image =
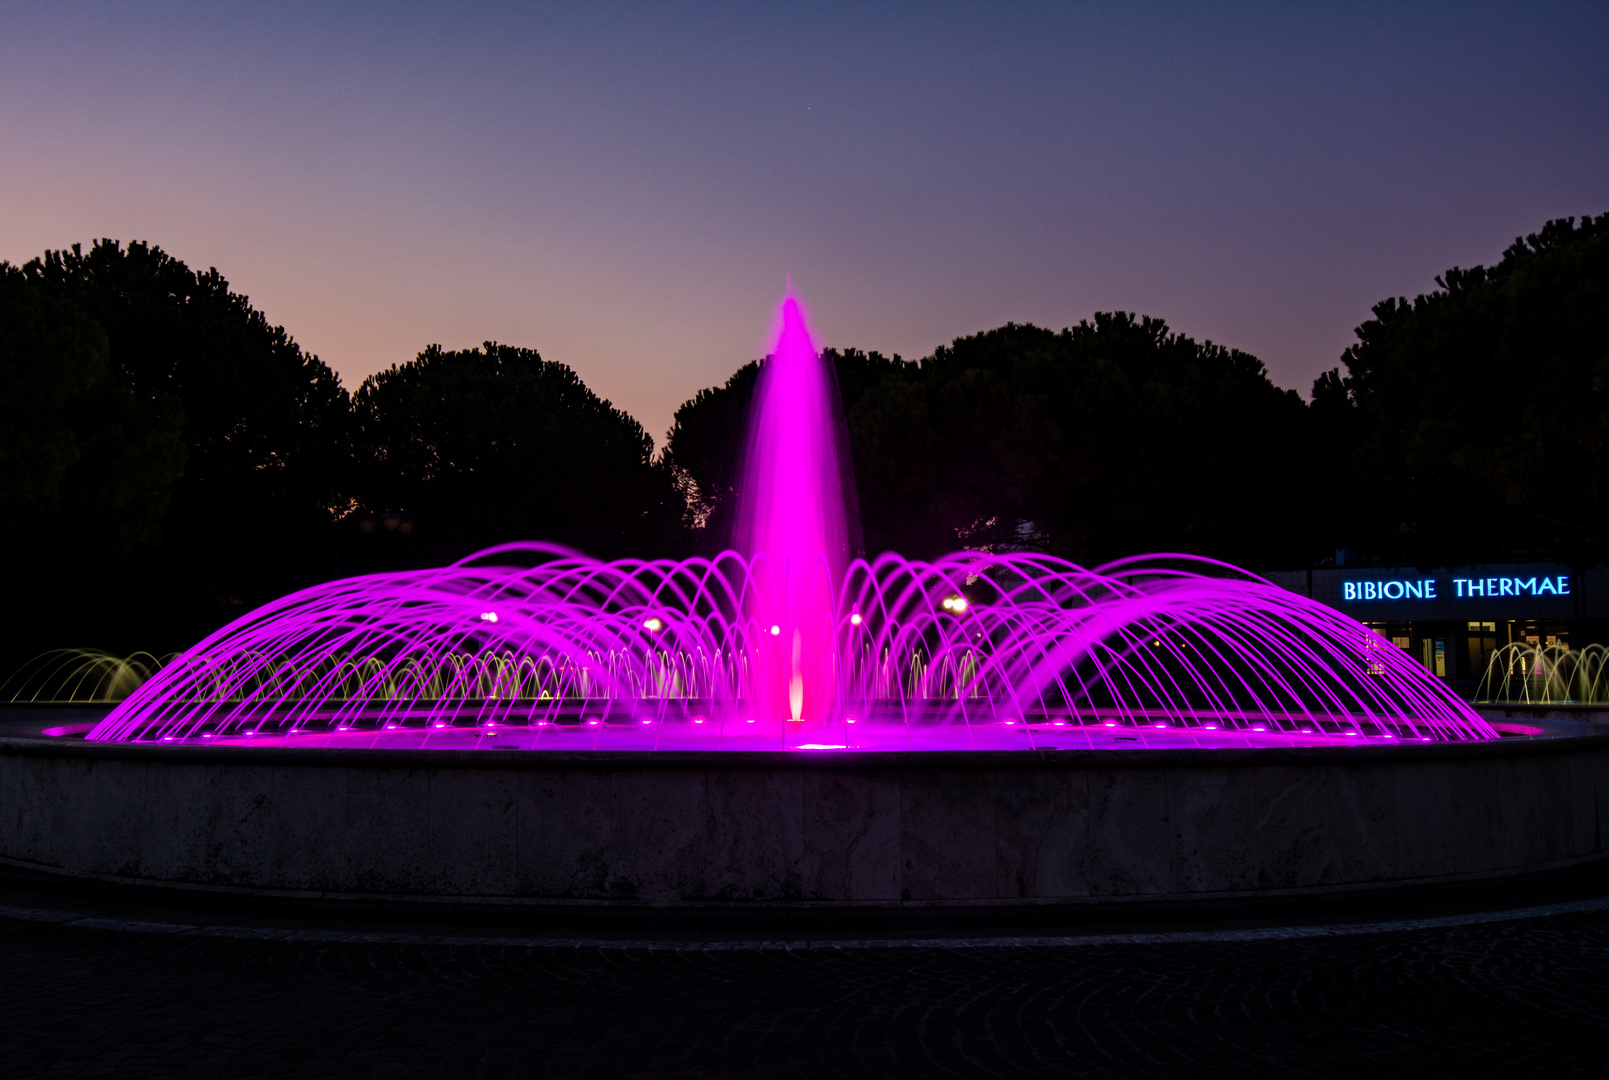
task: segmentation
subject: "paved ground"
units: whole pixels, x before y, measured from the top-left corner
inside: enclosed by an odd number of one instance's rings
[[[762,947],[746,941],[648,948],[607,941],[561,947],[468,931],[449,941],[397,930],[365,935],[340,924],[260,923],[170,913],[167,926],[147,926],[41,907],[24,910],[13,892],[0,907],[0,1074],[8,1078],[86,1076],[846,1077],[1275,1076],[1529,1076],[1609,1075],[1609,904],[1595,902],[1543,917],[1422,920],[1382,931],[1267,928],[1180,936],[1120,934],[1055,942],[958,945],[953,942]]]

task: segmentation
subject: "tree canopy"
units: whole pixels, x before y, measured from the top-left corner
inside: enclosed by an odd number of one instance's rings
[[[837,377],[847,418],[866,549],[929,557],[961,547],[1042,549],[1090,562],[1146,550],[1181,550],[1261,563],[1310,542],[1301,471],[1306,406],[1294,392],[1276,389],[1254,356],[1169,332],[1164,321],[1104,312],[1061,333],[1016,323],[957,341],[914,363],[853,349],[825,351]],[[702,391],[678,410],[665,453],[689,498],[690,516],[718,547],[728,534],[727,514],[758,366],[749,363],[721,386]]]
[[[1438,289],[1413,299],[1393,298],[1377,303],[1339,367],[1320,377],[1314,388],[1315,429],[1324,434],[1332,471],[1351,487],[1328,526],[1339,542],[1352,544],[1383,557],[1408,557],[1427,565],[1536,554],[1584,565],[1609,557],[1609,283],[1609,215],[1549,221],[1540,232],[1516,240],[1494,267],[1455,268],[1437,278]]]
[[[1250,355],[1170,332],[1162,320],[1107,312],[1058,332],[1015,323],[941,347],[916,368],[885,380],[849,411],[869,547],[930,556],[957,546],[1041,548],[1088,564],[1139,551],[1185,551],[1259,563],[1298,540],[1299,464],[1305,406],[1296,394],[1273,387],[1260,362]]]
[[[459,352],[435,346],[364,381],[356,394],[212,270],[196,272],[152,245],[104,240],[0,268],[0,546],[12,571],[0,664],[59,644],[173,650],[258,602],[338,573],[447,561],[504,541],[545,538],[603,556],[671,556],[724,545],[758,362],[682,404],[661,455],[638,423],[536,351],[492,342]],[[1087,564],[1151,550],[1211,555],[1252,567],[1314,565],[1340,545],[1426,565],[1540,555],[1584,565],[1609,556],[1609,215],[1556,221],[1513,244],[1495,266],[1448,270],[1429,294],[1377,304],[1341,364],[1315,381],[1311,405],[1272,384],[1255,356],[1177,333],[1157,318],[1107,311],[1059,331],[1014,323],[956,340],[917,362],[854,349],[826,349],[843,403],[866,550],[928,557],[959,547],[1045,550]],[[409,516],[410,540],[394,544],[357,527],[385,510]]]
[[[569,367],[542,359],[536,351],[488,342],[480,349],[449,351],[433,344],[413,360],[367,378],[355,396],[360,502],[375,511],[394,507],[418,518],[421,548],[414,561],[456,559],[488,545],[520,539],[538,539],[567,544],[600,556],[653,555],[678,547],[682,506],[669,470],[655,462],[652,440],[636,420],[592,393]]]
[[[39,626],[61,624],[79,638],[121,641],[136,611],[142,623],[140,641],[185,642],[223,615],[328,572],[318,540],[343,503],[349,456],[349,400],[333,370],[302,350],[212,269],[200,274],[152,245],[101,240],[86,253],[76,245],[4,271],[9,319],[0,336],[11,409],[54,434],[16,434],[16,445],[33,446],[55,462],[41,471],[35,502],[24,511],[36,579],[21,589],[20,605]]]

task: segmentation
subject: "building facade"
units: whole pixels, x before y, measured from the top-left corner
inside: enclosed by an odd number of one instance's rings
[[[1413,567],[1326,567],[1307,570],[1264,572],[1266,579],[1346,613],[1418,658],[1429,670],[1472,694],[1496,651],[1515,642],[1538,648],[1578,649],[1592,643],[1609,644],[1609,568],[1600,566],[1584,571],[1553,563],[1515,563],[1455,567],[1426,572]]]

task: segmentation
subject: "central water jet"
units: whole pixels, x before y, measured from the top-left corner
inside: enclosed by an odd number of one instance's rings
[[[844,478],[847,452],[835,378],[811,338],[801,302],[790,293],[781,303],[772,330],[770,351],[760,367],[747,428],[731,545],[750,559],[752,591],[746,612],[762,632],[764,670],[757,684],[760,718],[817,727],[837,718],[837,596],[851,553]]]

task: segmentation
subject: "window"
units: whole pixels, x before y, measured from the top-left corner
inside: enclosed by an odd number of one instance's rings
[[[1495,622],[1470,622],[1467,643],[1470,676],[1477,680],[1481,679],[1486,673],[1498,644]]]

